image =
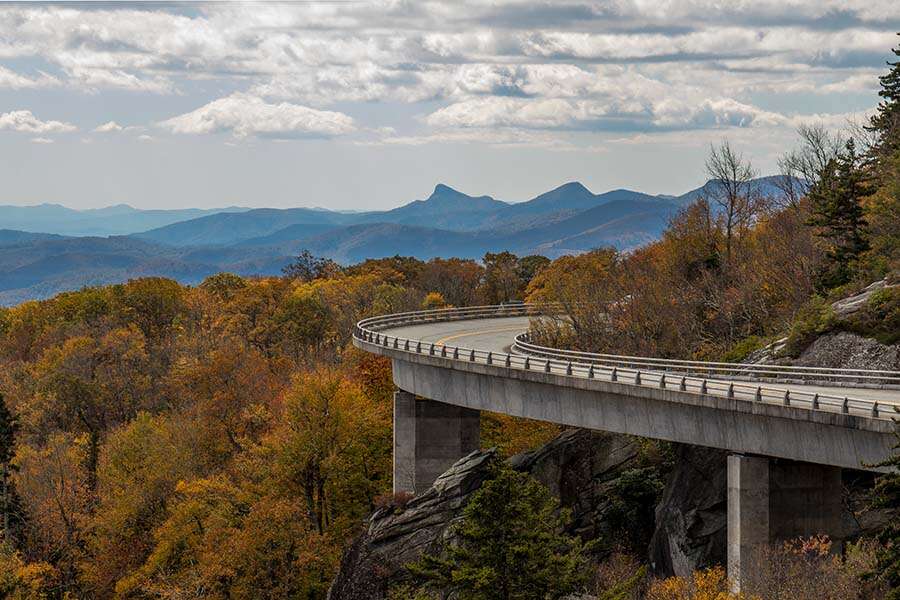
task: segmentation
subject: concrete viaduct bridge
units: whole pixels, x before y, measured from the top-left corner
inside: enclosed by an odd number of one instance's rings
[[[458,459],[479,447],[479,411],[485,410],[561,424],[727,450],[728,572],[735,583],[750,576],[753,549],[764,544],[797,536],[839,532],[841,509],[841,469],[866,469],[888,457],[896,440],[894,418],[900,417],[900,372],[792,367],[669,360],[584,353],[541,347],[528,341],[529,320],[542,316],[538,306],[510,305],[412,312],[365,319],[356,326],[353,340],[356,347],[392,358],[394,380],[399,389],[394,399],[394,491],[421,492]]]

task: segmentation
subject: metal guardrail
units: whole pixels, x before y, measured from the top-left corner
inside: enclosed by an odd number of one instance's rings
[[[531,343],[529,331],[516,336],[513,348],[521,353],[567,360],[574,360],[595,364],[621,367],[644,368],[712,376],[717,375],[735,379],[789,383],[802,383],[882,389],[900,389],[900,371],[794,366],[763,364],[680,360],[594,353],[556,349]]]
[[[674,360],[578,352],[544,347],[529,342],[527,334],[517,336],[511,353],[500,353],[453,345],[429,343],[390,335],[381,331],[406,325],[502,317],[542,316],[549,307],[520,304],[416,311],[363,319],[354,327],[354,337],[361,341],[413,354],[436,356],[452,361],[472,362],[500,367],[664,389],[839,413],[883,420],[900,417],[900,406],[871,400],[826,394],[789,387],[771,388],[762,383],[799,384],[819,383],[860,387],[893,387],[900,382],[900,372],[877,370],[831,369]]]

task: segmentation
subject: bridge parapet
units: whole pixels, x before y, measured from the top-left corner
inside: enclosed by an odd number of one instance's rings
[[[532,343],[527,331],[517,335],[509,353],[501,353],[456,345],[433,343],[391,335],[390,330],[408,325],[506,317],[542,317],[549,311],[559,315],[562,311],[562,305],[507,304],[503,305],[418,311],[381,316],[360,321],[354,329],[354,340],[360,345],[379,347],[413,355],[437,356],[450,362],[498,365],[511,369],[559,374],[574,378],[601,380],[624,384],[746,400],[773,405],[788,406],[887,421],[900,417],[898,405],[853,396],[853,389],[900,389],[900,371],[846,369],[693,361],[592,353],[550,348]],[[808,388],[813,384],[846,388],[847,394],[825,393]]]

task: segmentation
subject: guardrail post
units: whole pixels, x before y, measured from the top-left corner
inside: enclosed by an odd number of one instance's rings
[[[545,372],[550,373],[551,371],[551,366],[550,361],[551,360],[547,359],[545,365]]]
[[[399,347],[399,338],[394,338],[394,342],[393,347],[394,349],[398,349]]]
[[[388,347],[389,345],[389,337],[386,335],[385,335],[383,343],[384,347]]]
[[[458,347],[454,347],[453,359],[458,360],[459,358],[459,349]]]
[[[473,348],[470,352],[470,356],[469,358],[470,362],[474,362],[475,360],[475,351]]]
[[[435,344],[433,343],[431,343],[429,349],[429,353],[430,355],[434,355],[435,348]]]
[[[571,361],[567,362],[566,375],[571,375],[573,374],[572,365]]]
[[[442,345],[441,351],[441,355],[442,357],[446,357],[446,346],[444,346]]]
[[[679,384],[679,390],[682,391],[686,391],[686,378],[685,376],[681,376]]]
[[[871,415],[874,419],[879,417],[879,408],[878,403],[876,400],[873,404],[872,408]]]
[[[847,414],[849,414],[849,398],[845,396],[843,399],[842,408],[842,413]]]
[[[729,383],[727,394],[728,399],[729,398],[734,398],[734,385],[733,383]]]
[[[666,376],[664,372],[660,377],[659,387],[662,389],[666,389]]]
[[[755,400],[758,402],[762,402],[762,395],[761,386],[757,386],[755,393]]]
[[[593,379],[595,377],[594,366],[593,364],[590,364],[588,372],[588,377],[589,379]]]
[[[487,364],[490,365],[492,364],[492,352],[489,351],[487,357]]]
[[[613,368],[611,372],[611,380],[612,382],[616,382],[618,380],[617,369],[618,368],[614,367]]]
[[[812,409],[819,409],[819,394],[815,393],[812,400]]]
[[[508,353],[507,352],[505,359],[505,365],[507,368],[511,367],[511,355]]]
[[[707,381],[706,379],[702,379],[701,381],[700,394],[704,395],[707,394]]]
[[[530,370],[530,357],[526,356],[525,358],[524,365],[524,369],[526,370]]]
[[[641,373],[640,371],[636,371],[635,375],[634,384],[637,385],[641,385]]]
[[[416,348],[416,353],[421,353],[421,342],[419,341],[417,341]]]
[[[786,389],[784,394],[783,403],[786,407],[790,405],[790,390]]]
[[[380,334],[376,334],[375,338],[375,342],[376,344],[380,344]]]

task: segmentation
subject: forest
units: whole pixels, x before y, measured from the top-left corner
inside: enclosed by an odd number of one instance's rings
[[[900,65],[882,77],[881,102],[869,123],[844,133],[811,126],[800,129],[798,145],[780,158],[784,187],[779,198],[755,197],[746,185],[758,173],[728,141],[712,147],[705,169],[717,188],[674,216],[661,239],[628,254],[605,248],[557,259],[489,252],[482,260],[389,258],[369,260],[347,267],[302,252],[281,277],[247,278],[221,272],[190,288],[160,277],[86,289],[0,310],[0,595],[11,598],[324,598],[345,548],[375,508],[391,502],[391,381],[390,362],[355,350],[349,342],[353,324],[366,316],[423,308],[492,304],[514,300],[564,303],[571,320],[536,324],[537,335],[572,348],[683,358],[738,360],[774,340],[786,336],[785,354],[797,354],[821,333],[842,328],[895,345],[900,335],[900,287],[875,295],[861,315],[844,322],[829,312],[830,302],[882,279],[895,282],[900,272]],[[556,584],[509,598],[558,598],[587,584],[580,556],[591,551],[547,526],[565,517],[533,482],[499,468],[497,477],[467,510],[466,541],[482,541],[484,513],[500,497],[516,499],[509,517],[536,523],[544,541],[526,546],[525,564],[553,564]],[[867,546],[871,555],[860,568],[842,563],[827,573],[851,579],[833,587],[833,598],[900,597],[900,525],[895,523]],[[476,545],[410,567],[426,583],[413,593],[428,595],[437,583],[457,589],[461,598],[494,598],[479,578],[499,575],[458,576],[477,555],[497,548]],[[559,433],[558,427],[487,414],[482,421],[482,444],[498,447],[504,457],[538,445]],[[697,573],[694,581],[668,580],[651,583],[648,598],[729,598],[720,571]],[[887,475],[877,484],[871,501],[896,506],[900,496],[899,477]],[[610,597],[631,597],[638,568],[604,586]],[[798,549],[796,555],[830,558],[815,545]],[[483,559],[486,571],[503,568]]]

